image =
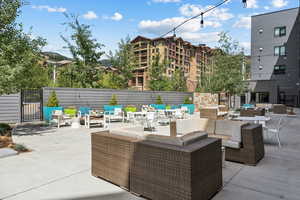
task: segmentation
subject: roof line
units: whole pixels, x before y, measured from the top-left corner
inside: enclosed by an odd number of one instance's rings
[[[282,10],[274,11],[266,13],[259,14],[255,15],[250,16],[252,17],[255,17],[265,15],[270,15],[271,14],[283,12],[296,9],[299,9],[299,7],[294,7],[296,8],[291,8]]]

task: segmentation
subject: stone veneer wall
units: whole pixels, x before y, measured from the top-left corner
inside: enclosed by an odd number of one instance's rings
[[[218,102],[219,102],[218,98],[218,94],[204,93],[194,93],[194,102],[196,109],[197,113],[198,112],[200,107],[207,107],[218,106]]]

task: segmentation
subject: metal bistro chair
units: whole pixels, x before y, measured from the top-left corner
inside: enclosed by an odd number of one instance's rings
[[[281,149],[280,133],[282,128],[284,124],[284,121],[282,116],[280,117],[272,117],[271,120],[266,123],[265,129],[268,137],[271,135],[269,134],[275,135],[277,139],[278,145]]]
[[[157,115],[156,114],[158,113],[152,112],[148,112],[145,117],[144,120],[144,130],[150,131],[152,132],[156,130],[156,128],[158,125]]]

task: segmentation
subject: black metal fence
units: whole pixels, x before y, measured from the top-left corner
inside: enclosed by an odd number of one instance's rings
[[[40,89],[27,89],[21,91],[21,122],[28,122],[39,121],[43,120],[43,95],[43,91]]]

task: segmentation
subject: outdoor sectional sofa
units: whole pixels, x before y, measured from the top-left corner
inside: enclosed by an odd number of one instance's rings
[[[263,133],[262,126],[258,124],[251,124],[239,121],[223,120],[213,120],[205,118],[197,118],[199,119],[194,119],[184,122],[184,120],[177,120],[177,130],[178,134],[185,134],[185,130],[192,131],[202,131],[208,133],[209,137],[222,139],[222,144],[225,148],[225,159],[228,161],[232,161],[242,163],[249,165],[256,165],[264,156],[265,150],[264,152]]]
[[[265,116],[265,109],[263,108],[250,108],[248,109],[241,109],[240,114],[241,117],[250,117],[261,116]]]
[[[221,140],[216,138],[208,138],[206,133],[200,132],[191,133],[181,137],[175,137],[154,135],[142,134],[119,130],[112,130],[111,132],[105,131],[92,134],[92,175],[107,180],[132,192],[150,199],[161,200],[205,200],[209,199],[222,188],[222,165]]]

